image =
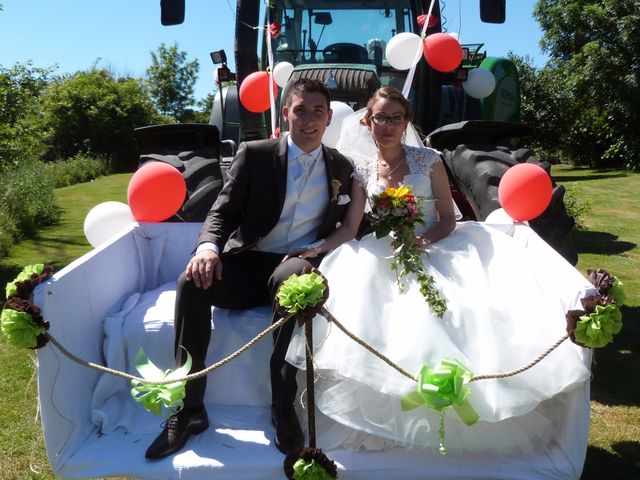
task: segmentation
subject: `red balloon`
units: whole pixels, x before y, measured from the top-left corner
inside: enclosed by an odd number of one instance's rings
[[[167,219],[176,213],[184,203],[186,192],[186,185],[183,175],[175,168],[168,164],[161,162],[148,162],[135,172],[128,185],[127,197],[129,206],[135,219],[144,222],[159,222]]]
[[[551,178],[545,170],[537,165],[529,163],[522,163],[509,168],[500,181],[498,189],[498,195],[502,207],[512,219],[519,221],[529,221],[541,215],[549,204],[552,197],[552,185]]]
[[[440,72],[449,72],[457,68],[461,63],[463,55],[462,47],[457,39],[450,35],[445,33],[435,33],[425,37],[423,48],[423,53],[425,58],[431,67]]]
[[[250,111],[256,113],[264,112],[270,108],[269,85],[271,83],[275,99],[277,97],[278,87],[270,74],[266,72],[260,71],[251,74],[246,77],[240,86],[239,91],[240,100],[245,108]]]

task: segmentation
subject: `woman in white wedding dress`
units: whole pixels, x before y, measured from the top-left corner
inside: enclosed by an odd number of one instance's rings
[[[385,86],[370,100],[364,120],[377,144],[377,155],[361,155],[356,147],[342,152],[354,160],[356,176],[369,197],[390,186],[410,185],[415,196],[436,201],[423,201],[422,214],[425,224],[416,233],[416,243],[425,249],[423,262],[448,306],[443,319],[434,315],[414,280],[407,276],[403,294],[399,291],[395,273],[390,267],[393,258],[390,237],[378,239],[372,234],[340,246],[324,258],[319,269],[328,279],[330,294],[326,308],[351,331],[407,371],[416,374],[424,364],[434,368],[442,359],[457,360],[476,375],[508,371],[526,365],[565,334],[565,312],[580,307],[580,299],[595,293],[590,282],[532,232],[528,240],[517,239],[500,230],[478,222],[457,222],[444,166],[436,150],[406,146],[401,141],[409,123],[408,103],[399,91]],[[439,449],[439,411],[422,407],[403,412],[400,399],[418,386],[319,317],[314,322],[314,362],[318,373],[315,391],[317,408],[332,421],[318,427],[318,444],[325,448],[341,445],[353,448],[382,448],[394,444]],[[567,413],[546,407],[544,402],[589,380],[590,374],[580,348],[566,340],[536,366],[515,376],[498,380],[481,380],[470,383],[469,401],[480,420],[471,426],[465,425],[451,408],[446,411],[446,448],[451,452],[491,451],[495,452],[528,451],[553,440],[553,425]],[[299,333],[292,342],[287,360],[303,368],[304,364],[304,339]]]

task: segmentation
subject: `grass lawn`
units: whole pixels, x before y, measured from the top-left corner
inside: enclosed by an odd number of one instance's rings
[[[591,199],[592,210],[583,220],[588,230],[575,233],[575,241],[579,254],[578,269],[583,272],[588,268],[605,268],[620,278],[625,284],[628,305],[623,308],[624,328],[613,343],[596,352],[592,388],[590,444],[583,479],[623,479],[640,478],[640,337],[640,281],[637,274],[640,269],[640,206],[637,193],[640,189],[640,175],[623,171],[600,171],[559,166],[553,168],[556,180],[568,187],[577,185],[582,198]],[[40,424],[37,418],[37,389],[34,376],[34,354],[10,347],[0,336],[0,363],[3,367],[0,373],[0,456],[0,479],[54,479],[44,449]],[[37,238],[26,240],[15,245],[8,258],[0,259],[0,287],[13,278],[24,265],[37,262],[48,263],[59,269],[91,249],[84,237],[82,226],[84,218],[91,207],[108,200],[125,201],[129,175],[114,175],[88,183],[60,189],[55,193],[63,210],[61,224],[41,231]]]

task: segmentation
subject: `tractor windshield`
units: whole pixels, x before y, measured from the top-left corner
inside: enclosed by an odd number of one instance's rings
[[[413,19],[409,0],[402,1],[394,0],[379,1],[373,0],[343,1],[333,0],[276,0],[272,2],[271,20],[281,23],[282,29],[275,42],[274,54],[276,61],[287,61],[295,65],[303,63],[339,63],[372,64],[382,68],[388,66],[385,56],[385,47],[390,38],[398,33],[412,30]]]

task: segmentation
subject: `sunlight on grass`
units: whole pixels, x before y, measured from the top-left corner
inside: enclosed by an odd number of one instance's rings
[[[54,479],[45,451],[40,420],[36,418],[37,408],[37,389],[34,364],[34,352],[20,350],[6,344],[4,336],[0,336],[0,363],[3,367],[0,376],[0,416],[2,427],[0,431],[0,479]],[[57,225],[41,230],[36,238],[25,240],[14,246],[8,258],[0,259],[0,283],[4,299],[4,283],[13,279],[23,266],[34,263],[48,263],[58,270],[92,249],[84,237],[83,226],[85,216],[92,207],[102,202],[110,200],[126,202],[126,190],[131,174],[123,174],[100,178],[92,182],[65,187],[56,191],[57,200],[62,209],[61,222]]]
[[[589,446],[583,479],[625,478],[638,478],[640,470],[640,371],[640,282],[637,275],[640,268],[640,207],[637,193],[640,189],[640,174],[613,170],[598,171],[567,166],[554,166],[553,171],[555,180],[568,186],[578,182],[582,194],[591,200],[591,212],[584,220],[587,230],[574,233],[574,242],[579,254],[578,269],[585,274],[587,269],[604,268],[624,282],[627,298],[626,305],[622,308],[624,325],[622,331],[609,346],[595,352],[594,358]]]

